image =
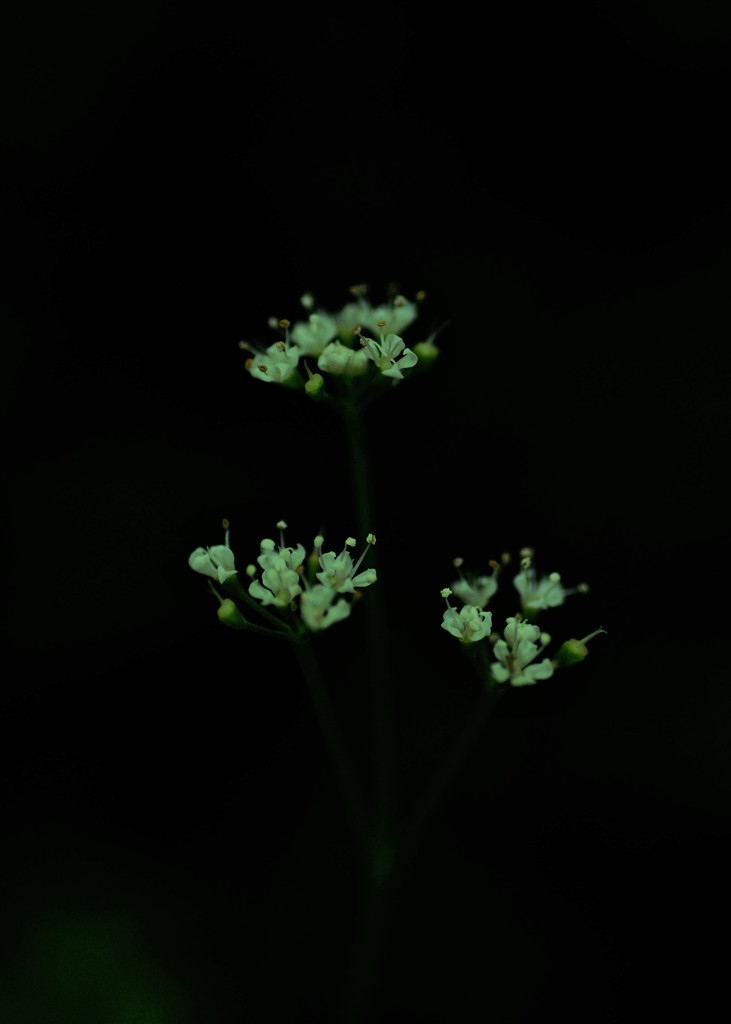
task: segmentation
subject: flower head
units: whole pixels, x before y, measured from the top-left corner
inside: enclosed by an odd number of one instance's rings
[[[509,681],[514,686],[533,685],[539,680],[546,679],[553,675],[554,668],[550,659],[546,658],[538,664],[533,664],[534,660],[545,648],[550,641],[548,634],[542,633],[538,627],[514,617],[509,617],[504,632],[504,639],[497,640],[494,646],[494,654],[499,661],[491,666],[493,678],[500,683]],[[540,648],[535,641],[540,643]]]
[[[445,588],[440,592],[447,602],[447,609],[443,614],[442,627],[452,635],[456,637],[463,643],[471,643],[479,641],[489,635],[492,627],[492,616],[490,612],[486,612],[477,606],[466,604],[458,611],[449,603],[449,597],[452,592],[449,588]]]
[[[256,564],[251,563],[244,568],[249,581],[246,591],[239,586],[228,588],[231,596],[223,597],[212,587],[220,602],[219,619],[234,629],[269,631],[286,639],[298,639],[304,631],[319,632],[348,617],[357,591],[376,582],[376,569],[359,570],[365,556],[376,541],[374,534],[368,534],[365,549],[355,563],[349,551],[357,544],[354,538],[347,538],[342,553],[322,552],[324,538],[320,533],[315,537],[313,550],[307,555],[303,544],[287,545],[284,536],[288,524],[278,521],[279,541],[265,537],[260,543]],[[189,563],[193,569],[223,583],[236,574],[228,541],[228,522],[224,521],[226,529],[225,544],[210,548],[199,548],[190,555]],[[243,603],[259,612],[266,625],[262,625],[242,614],[239,606]],[[298,611],[301,621],[292,615]]]
[[[260,554],[256,561],[263,570],[261,582],[254,578],[248,588],[249,594],[265,605],[273,604],[280,607],[289,607],[302,592],[300,569],[305,557],[305,550],[303,546],[285,547],[283,531],[287,524],[280,522],[280,543],[278,547],[273,540],[266,538],[260,544]]]
[[[355,538],[347,538],[342,552],[338,555],[333,551],[320,554],[319,561],[322,570],[315,575],[318,581],[339,593],[353,593],[356,588],[363,588],[377,581],[377,574],[375,569],[367,569],[360,573],[357,572],[370,547],[375,543],[375,537],[369,533],[366,548],[355,565],[348,549],[356,544]]]

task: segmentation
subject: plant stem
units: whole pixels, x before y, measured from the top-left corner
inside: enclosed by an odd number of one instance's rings
[[[386,863],[390,863],[390,850],[396,806],[397,783],[395,769],[395,719],[389,651],[387,621],[382,592],[379,584],[365,594],[363,602],[366,636],[366,656],[368,661],[370,741],[375,834],[375,853],[374,870],[378,873],[378,858],[383,853]],[[370,531],[378,535],[378,524],[373,509],[373,484],[365,428],[363,409],[355,400],[343,402],[341,406],[347,441],[358,532],[361,543]],[[379,551],[377,543],[370,555],[378,572]]]
[[[305,678],[342,801],[356,850],[360,853],[367,848],[367,831],[365,813],[354,768],[331,704],[310,638],[306,637],[293,645],[302,672]]]
[[[396,893],[395,879],[386,879],[379,883],[372,880],[362,887],[356,919],[350,966],[345,982],[338,1020],[342,1024],[365,1024],[372,1020],[372,1007],[377,995],[386,957],[388,937],[393,916]]]
[[[445,795],[469,756],[484,727],[490,713],[503,690],[484,684],[476,705],[468,716],[463,728],[457,736],[443,758],[422,795],[417,801],[406,823],[398,845],[398,853],[400,861],[409,859],[415,854]]]

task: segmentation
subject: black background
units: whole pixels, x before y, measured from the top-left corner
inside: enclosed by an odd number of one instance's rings
[[[228,516],[239,564],[246,564],[281,516],[304,544],[322,527],[336,546],[353,528],[344,442],[327,410],[246,375],[238,340],[267,341],[269,316],[300,318],[299,295],[311,289],[327,308],[338,308],[361,280],[378,300],[390,282],[428,295],[409,342],[448,322],[433,371],[399,387],[370,410],[383,586],[392,625],[407,796],[469,708],[475,685],[439,623],[455,554],[483,570],[488,558],[533,543],[541,568],[593,587],[556,614],[556,638],[608,628],[580,669],[505,697],[422,852],[394,928],[379,1020],[639,1020],[668,1006],[702,1017],[721,989],[726,960],[713,926],[728,910],[729,704],[725,610],[728,438],[730,166],[725,147],[730,93],[729,26],[712,6],[647,3],[486,9],[486,24],[460,5],[431,16],[414,4],[335,13],[198,9],[152,3],[27,12],[11,34],[5,139],[5,336],[7,669],[0,693],[3,917],[0,1016],[10,1024],[331,1019],[347,955],[353,893],[347,838],[307,697],[289,653],[220,627],[204,581],[186,566],[192,548],[221,542],[220,518]],[[317,641],[340,715],[362,742],[362,626],[354,619]]]

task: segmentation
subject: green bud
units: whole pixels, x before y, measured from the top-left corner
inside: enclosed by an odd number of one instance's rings
[[[555,661],[557,667],[567,667],[578,663],[584,660],[588,653],[588,647],[576,639],[570,639],[563,643],[556,656]]]
[[[427,369],[432,365],[439,355],[439,350],[431,338],[425,341],[419,342],[413,346],[413,350],[418,358],[418,364],[420,368]]]
[[[220,621],[231,628],[239,630],[245,629],[247,625],[246,621],[234,602],[227,598],[222,600],[218,609],[217,614]]]
[[[305,390],[307,394],[314,398],[320,397],[321,394],[324,388],[324,377],[319,373],[313,373],[309,378],[305,385]]]
[[[579,663],[585,659],[588,653],[587,643],[594,637],[602,633],[606,634],[606,630],[600,628],[580,640],[573,638],[563,643],[558,652],[554,660],[555,665],[560,668],[567,667]]]

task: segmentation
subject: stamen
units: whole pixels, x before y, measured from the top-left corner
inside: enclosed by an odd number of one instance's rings
[[[284,531],[287,527],[287,523],[283,520],[279,520],[275,525],[280,531],[280,551],[284,551],[285,547]]]
[[[354,566],[350,575],[352,577],[356,574],[359,567],[363,561],[370,548],[375,542],[375,535],[371,534],[368,534],[367,541],[367,546]],[[347,545],[348,541],[352,541],[353,545],[357,542],[352,538],[348,538]]]
[[[604,628],[600,627],[599,628],[582,639],[577,642],[578,644],[585,645],[593,638],[600,634],[607,634],[607,632]]]

